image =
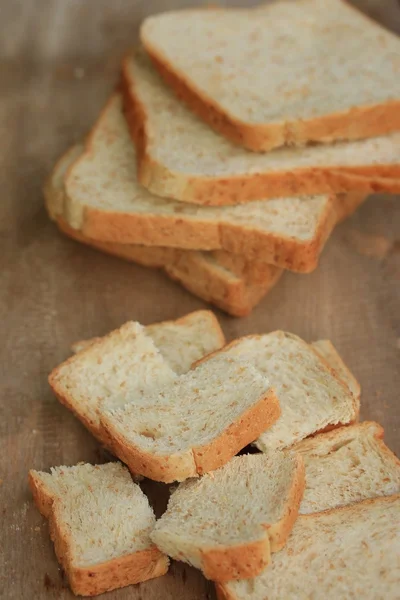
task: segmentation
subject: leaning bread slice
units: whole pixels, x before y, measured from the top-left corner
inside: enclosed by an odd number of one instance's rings
[[[265,154],[256,154],[234,145],[208,128],[205,124],[180,103],[163,83],[146,57],[138,53],[126,58],[123,63],[122,73],[125,109],[132,136],[138,146],[138,178],[143,185],[155,194],[188,202],[209,205],[230,205],[254,200],[315,193],[337,193],[347,191],[362,191],[366,193],[377,191],[400,192],[400,162],[399,158],[400,134],[396,133],[373,139],[337,143],[330,145],[311,146],[300,149],[284,148]]]
[[[336,373],[339,377],[348,387],[356,399],[360,402],[361,389],[360,384],[343,361],[343,360],[335,348],[330,340],[319,340],[310,344],[316,352],[323,358]]]
[[[79,353],[54,369],[49,377],[49,382],[60,402],[67,406],[100,441],[109,445],[100,426],[99,411],[104,407],[112,408],[125,405],[133,396],[138,402],[145,392],[171,381],[176,377],[176,373],[182,373],[189,370],[193,361],[222,346],[224,342],[224,337],[215,316],[207,311],[197,311],[173,322],[169,321],[149,326],[145,328],[135,322],[128,322],[119,329],[97,340]]]
[[[280,267],[303,272],[311,271],[316,267],[320,253],[337,220],[336,208],[336,197],[327,195],[283,198],[229,207],[202,207],[160,198],[151,194],[137,183],[135,166],[136,160],[135,152],[122,111],[120,95],[115,94],[108,102],[86,143],[84,154],[70,167],[65,180],[66,195],[63,213],[69,225],[87,237],[103,241],[174,247],[185,249],[210,250],[222,249]]]
[[[221,351],[213,354],[186,374],[177,377],[170,383],[166,381],[163,387],[146,395],[138,401],[132,396],[131,402],[122,407],[111,410],[104,409],[101,413],[101,423],[112,443],[113,451],[133,472],[158,481],[168,482],[179,481],[202,474],[222,466],[244,447],[255,439],[275,422],[280,413],[279,403],[267,379],[254,368],[250,361],[238,360]]]
[[[244,455],[233,458],[227,465],[204,476],[199,480],[191,480],[180,484],[170,498],[167,510],[157,523],[151,537],[157,547],[174,559],[182,560],[202,570],[207,578],[216,581],[226,581],[257,576],[269,563],[272,552],[276,552],[284,546],[296,519],[304,487],[304,466],[301,457],[289,453],[277,452],[267,456],[262,454]]]
[[[386,30],[341,0],[298,0],[294,2],[285,0],[257,9],[184,10],[169,12],[147,18],[141,28],[141,39],[158,69],[183,100],[216,130],[235,142],[256,151],[266,151],[279,146],[319,141],[325,142],[371,137],[400,129],[400,84],[398,75],[400,67],[400,41],[396,35]]]
[[[299,516],[286,545],[281,552],[274,554],[270,565],[262,574],[252,579],[219,584],[217,588],[220,600],[304,600],[322,598],[330,600],[362,598],[366,600],[397,598],[400,584],[399,545],[400,495],[363,501],[357,504],[312,515]]]
[[[150,534],[155,524],[155,517],[147,499],[138,485],[133,482],[128,470],[119,463],[111,463],[94,466],[82,463],[76,466],[51,468],[51,474],[30,470],[29,481],[35,501],[41,513],[48,519],[57,557],[66,573],[73,592],[78,595],[91,596],[163,575],[168,570],[168,559],[151,541]]]
[[[328,427],[334,427],[351,423],[358,418],[359,402],[353,395],[347,386],[311,346],[295,335],[281,331],[277,331],[266,335],[251,335],[234,341],[226,346],[219,352],[228,356],[248,360],[262,374],[269,379],[277,394],[281,408],[281,415],[277,422],[260,436],[255,443],[261,451],[265,451],[288,448],[303,439]]]
[[[329,433],[324,433],[303,441],[293,447],[293,451],[303,455],[306,471],[306,486],[300,510],[300,514],[305,514],[327,510],[378,496],[386,496],[400,493],[400,461],[383,442],[383,428],[375,422],[364,422],[353,426],[339,428]]]

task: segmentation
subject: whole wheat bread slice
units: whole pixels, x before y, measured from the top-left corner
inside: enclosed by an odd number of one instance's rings
[[[99,409],[105,401],[109,407],[124,404],[128,395],[138,388],[141,392],[147,388],[151,388],[154,382],[173,379],[176,373],[183,373],[189,370],[194,361],[223,346],[224,336],[214,315],[209,311],[198,311],[176,320],[154,324],[144,328],[137,323],[128,323],[106,337],[93,339],[90,344],[75,350],[82,350],[79,355],[71,358],[53,370],[49,377],[49,382],[58,399],[77,416],[97,439],[109,446],[100,425]],[[108,388],[110,377],[114,383],[114,387]]]
[[[316,267],[319,255],[338,218],[336,210],[336,197],[327,195],[283,198],[266,202],[262,201],[231,207],[202,207],[156,197],[137,184],[135,169],[135,153],[121,108],[121,97],[115,94],[107,104],[86,143],[86,151],[69,169],[65,182],[66,195],[63,212],[64,217],[70,226],[78,230],[86,237],[102,241],[207,250],[223,249],[243,256],[250,260],[255,258],[279,267],[308,273]]]
[[[70,238],[117,257],[145,266],[155,268],[163,268],[171,278],[178,281],[188,290],[204,300],[212,303],[234,316],[243,316],[249,314],[254,307],[274,286],[282,274],[282,270],[272,265],[259,261],[250,262],[241,257],[221,250],[206,252],[183,250],[172,248],[103,242],[87,238],[78,230],[71,228],[63,217],[63,211],[65,195],[64,178],[66,171],[83,152],[83,146],[77,145],[68,150],[57,162],[44,187],[46,207],[50,217],[55,220],[59,229]],[[360,194],[350,194],[348,198],[341,199],[338,211],[343,210],[343,218],[354,212],[364,199]]]
[[[249,361],[235,359],[222,351],[214,353],[190,371],[169,381],[165,377],[162,385],[148,389],[142,394],[131,394],[131,401],[121,408],[109,409],[105,406],[101,413],[101,423],[111,442],[114,452],[135,473],[162,482],[181,481],[213,470],[225,464],[244,447],[275,423],[280,414],[279,402],[268,380],[255,369]]]
[[[182,104],[163,83],[146,56],[139,52],[123,59],[122,84],[126,114],[132,136],[136,143],[138,154],[138,178],[141,184],[157,195],[205,205],[230,205],[254,200],[306,194],[357,191],[367,193],[377,191],[400,192],[400,134],[396,133],[375,139],[337,143],[327,146],[311,146],[300,149],[284,148],[265,154],[256,154],[234,145],[211,130]]]
[[[58,560],[66,573],[73,592],[78,595],[91,596],[163,575],[168,570],[168,559],[151,541],[150,534],[155,524],[154,513],[140,487],[132,481],[129,471],[118,462],[94,466],[82,463],[72,467],[63,466],[52,468],[50,474],[31,470],[29,474],[29,481],[37,508],[49,521],[50,531]]]
[[[190,480],[181,484],[170,497],[167,510],[157,523],[151,537],[159,549],[175,559],[184,561],[202,570],[207,578],[216,581],[226,581],[257,576],[269,563],[272,552],[276,552],[284,546],[296,519],[304,487],[304,466],[300,456],[278,451],[267,456],[261,454],[236,456],[225,466],[204,476],[199,480]]]
[[[386,30],[341,0],[299,0],[274,2],[260,9],[184,10],[165,13],[147,18],[141,26],[141,39],[159,71],[182,99],[210,125],[234,142],[256,151],[266,151],[282,145],[303,145],[310,141],[328,142],[372,137],[400,129],[400,86],[398,74],[400,67],[400,41],[396,35]]]
[[[306,486],[300,510],[301,515],[326,510],[358,502],[365,499],[396,494],[400,493],[400,461],[389,449],[382,440],[384,431],[381,426],[373,422],[364,422],[359,424],[340,428],[328,433],[324,433],[303,441],[293,447],[293,451],[302,455],[306,470]]]
[[[273,555],[270,566],[255,578],[217,585],[218,597],[225,600],[305,600],[323,598],[327,600],[350,599],[360,599],[371,600],[397,598],[400,582],[399,546],[400,495],[367,500],[351,506],[311,515],[299,516],[286,545],[282,551]]]
[[[268,452],[272,450],[289,448],[303,439],[328,427],[332,428],[351,423],[358,419],[359,409],[359,399],[355,398],[349,388],[323,358],[308,344],[297,336],[280,330],[266,335],[252,335],[235,340],[223,348],[218,353],[249,361],[262,374],[269,379],[279,399],[282,414],[277,421],[256,440],[255,444],[261,451]]]

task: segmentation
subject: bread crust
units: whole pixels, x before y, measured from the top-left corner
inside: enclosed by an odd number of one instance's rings
[[[278,147],[290,145],[301,146],[309,142],[322,142],[327,143],[338,140],[353,140],[383,135],[400,129],[400,100],[388,101],[382,104],[365,105],[351,108],[339,112],[311,118],[262,124],[250,124],[242,121],[221,108],[215,100],[209,97],[181,73],[176,72],[172,64],[151,43],[141,31],[141,40],[154,65],[164,80],[187,105],[202,119],[218,132],[231,141],[250,150],[258,152],[266,152]],[[362,169],[357,172],[364,173]]]
[[[137,446],[123,436],[108,415],[101,415],[101,425],[105,431],[102,435],[107,436],[111,443],[115,454],[134,472],[154,480],[166,483],[171,483],[175,481],[182,481],[190,477],[194,477],[215,469],[223,465],[238,452],[257,437],[277,420],[280,415],[280,409],[278,399],[271,389],[257,401],[258,402],[244,412],[220,434],[220,436],[204,446],[190,448],[184,452],[170,455],[158,455],[147,451]],[[215,355],[218,351],[211,354]]]
[[[301,455],[295,455],[296,464],[294,477],[285,513],[280,521],[273,526],[265,525],[265,534],[263,539],[246,544],[210,548],[201,550],[202,571],[207,578],[219,582],[223,582],[254,577],[263,571],[270,562],[272,552],[277,552],[284,546],[296,520],[305,486],[305,469]]]
[[[46,487],[44,483],[34,477],[33,472],[29,472],[29,483],[35,503],[40,511],[49,521],[50,536],[54,544],[56,556],[66,573],[72,590],[77,595],[92,596],[140,582],[163,575],[168,571],[169,559],[154,545],[144,550],[121,556],[105,562],[86,567],[76,567],[70,548],[70,539],[68,530],[63,523],[58,506],[57,498],[54,498]]]

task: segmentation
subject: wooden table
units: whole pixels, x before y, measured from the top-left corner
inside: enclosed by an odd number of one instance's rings
[[[86,133],[117,79],[119,61],[127,46],[134,44],[139,23],[146,14],[189,2],[106,0],[0,0],[0,245],[1,390],[0,443],[0,598],[11,599],[72,598],[55,559],[46,523],[33,505],[27,485],[28,468],[46,469],[54,465],[105,461],[104,453],[80,423],[54,399],[46,380],[51,369],[68,356],[71,343],[80,338],[104,333],[132,318],[147,323],[177,317],[205,305],[161,274],[108,257],[61,237],[45,215],[41,190],[43,181],[59,154]],[[266,332],[278,327],[298,334],[308,340],[330,337],[362,384],[362,418],[378,420],[385,427],[387,443],[396,451],[400,451],[399,365],[400,349],[400,239],[400,203],[393,197],[371,198],[351,220],[339,227],[325,248],[318,271],[308,276],[285,274],[281,282],[247,319],[234,319],[218,313],[228,339],[252,332]],[[214,597],[213,586],[195,570],[175,562],[166,577],[110,594],[107,598],[139,600],[197,600]],[[400,9],[396,0],[357,2],[394,30],[400,31]],[[166,490],[162,485],[147,482],[145,486],[161,511],[166,499]]]

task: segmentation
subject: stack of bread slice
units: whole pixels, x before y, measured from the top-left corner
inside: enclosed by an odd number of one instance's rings
[[[106,336],[77,342],[73,347],[74,355],[53,370],[48,380],[57,397],[113,455],[127,465],[116,462],[94,466],[86,464],[53,468],[50,473],[30,471],[29,481],[37,507],[48,520],[57,555],[75,594],[93,595],[163,575],[168,569],[168,557],[194,565],[216,584],[218,595],[229,600],[365,597],[370,598],[395,598],[398,591],[400,537],[400,462],[382,441],[383,429],[375,422],[359,422],[361,388],[329,340],[308,343],[292,334],[281,331],[243,337],[228,344],[213,313],[200,310],[181,319],[145,326],[131,321]],[[157,522],[148,500],[138,483],[144,476],[161,483],[180,482],[171,494],[166,512]]]
[[[316,268],[323,247],[338,222],[353,213],[371,191],[400,192],[400,115],[399,40],[341,0],[283,0],[253,9],[204,9],[170,12],[145,19],[141,29],[141,47],[123,60],[120,86],[107,103],[84,143],[69,150],[59,161],[45,187],[47,211],[66,235],[106,252],[146,266],[160,268],[193,293],[235,316],[246,315],[277,282],[284,269],[307,274]]]

